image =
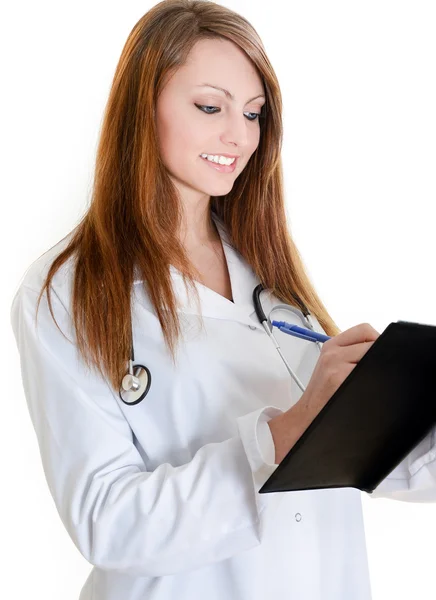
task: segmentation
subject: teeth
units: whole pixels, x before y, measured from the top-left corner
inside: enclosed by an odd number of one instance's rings
[[[230,158],[224,157],[220,155],[213,155],[201,154],[200,156],[212,162],[214,162],[220,164],[231,165],[237,159],[233,158]]]

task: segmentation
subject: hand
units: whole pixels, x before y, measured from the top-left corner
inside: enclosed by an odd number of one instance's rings
[[[363,323],[342,332],[324,343],[317,363],[304,393],[296,404],[303,413],[309,416],[313,420],[322,409],[380,335],[369,323]]]

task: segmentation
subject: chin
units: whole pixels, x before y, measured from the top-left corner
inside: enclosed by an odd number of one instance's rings
[[[205,187],[204,192],[210,196],[223,196],[229,193],[231,190],[233,186],[233,181],[231,184],[216,186],[211,186]]]

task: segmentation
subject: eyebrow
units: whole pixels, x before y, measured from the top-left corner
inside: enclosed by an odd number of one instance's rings
[[[234,97],[232,93],[225,89],[215,85],[207,83],[203,83],[196,86],[197,87],[211,87],[225,93],[226,96],[234,101]],[[256,99],[261,97],[265,99],[265,97],[263,94],[259,94],[253,98],[249,99],[248,102],[251,102]]]

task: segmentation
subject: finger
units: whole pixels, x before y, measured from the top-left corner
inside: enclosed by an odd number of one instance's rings
[[[345,347],[341,347],[340,350],[343,361],[349,363],[357,364],[374,344],[374,341],[370,342],[364,342]]]
[[[331,344],[329,345],[347,346],[361,343],[369,341],[375,341],[380,335],[369,323],[363,323],[350,328],[331,338],[331,339],[324,343],[324,345]]]
[[[321,353],[322,361],[325,366],[332,366],[336,368],[340,365],[344,365],[348,363],[357,364],[369,350],[375,342],[364,342],[346,346],[331,346],[330,349],[324,347]]]

